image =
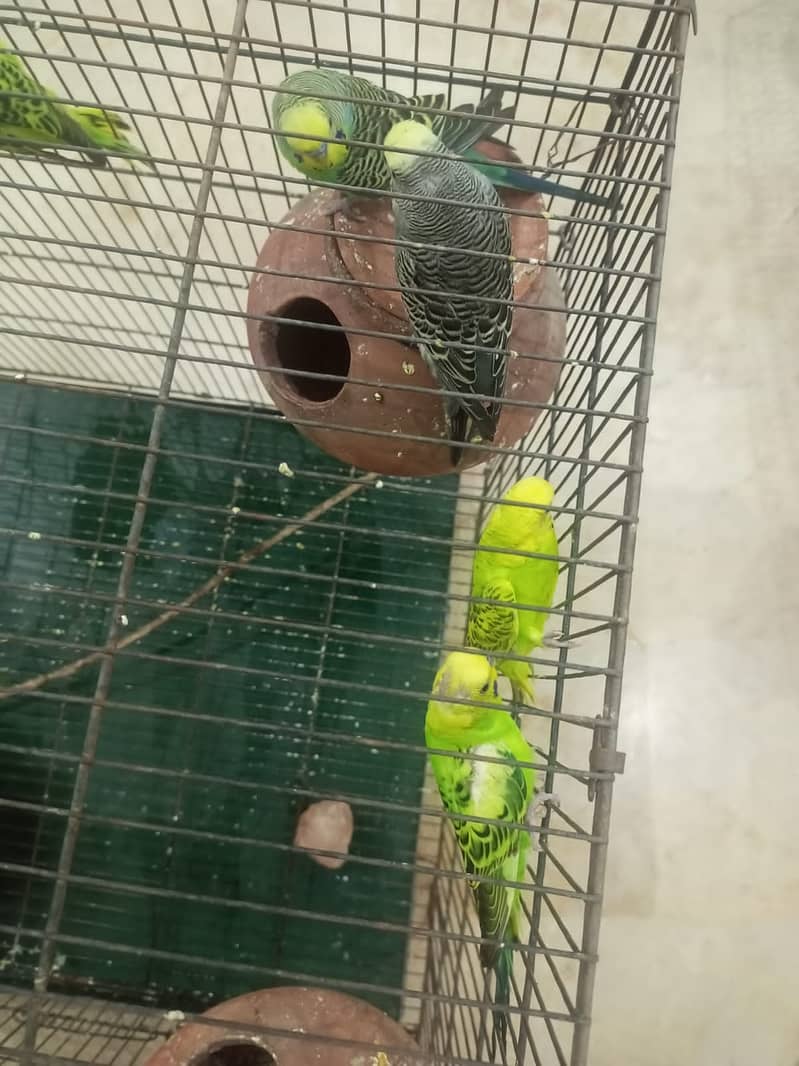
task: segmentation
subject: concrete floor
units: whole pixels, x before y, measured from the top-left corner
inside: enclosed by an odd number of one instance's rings
[[[796,828],[796,754],[799,732],[793,656],[799,631],[799,504],[795,487],[799,445],[794,410],[799,398],[796,339],[799,328],[795,265],[799,241],[795,181],[799,152],[796,111],[799,106],[799,12],[794,1],[699,0],[700,33],[689,45],[659,329],[620,744],[628,753],[628,769],[616,789],[591,1065],[794,1066],[799,1060],[799,920],[799,835]]]

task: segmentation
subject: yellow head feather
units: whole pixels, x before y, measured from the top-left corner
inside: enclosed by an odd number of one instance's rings
[[[446,150],[439,138],[429,126],[414,120],[405,120],[394,125],[389,131],[384,140],[386,162],[392,172],[403,173],[415,165],[420,157],[411,153],[417,150],[423,152],[440,152]],[[390,150],[396,148],[409,150],[397,152]]]
[[[510,488],[492,511],[480,541],[482,545],[514,547],[529,551],[539,550],[530,540],[549,527],[554,517],[548,510],[538,510],[550,506],[554,498],[554,487],[543,478],[531,477],[519,481]],[[521,567],[526,561],[519,557],[507,556],[500,560],[492,559],[493,564],[502,567]],[[474,568],[482,569],[489,565],[489,558],[479,556]],[[511,506],[507,504],[532,504],[536,507]]]
[[[349,152],[349,146],[343,143],[322,140],[318,138],[335,138],[339,131],[334,129],[329,115],[320,101],[303,100],[287,108],[280,117],[280,128],[284,132],[286,146],[293,162],[304,172],[318,172],[336,168],[344,164]]]
[[[443,697],[449,700],[467,700],[490,705],[494,709],[500,702],[497,693],[498,679],[496,669],[484,655],[462,652],[453,652],[448,655],[435,678],[428,711],[429,718],[434,727],[448,731],[471,728],[482,712],[479,707],[451,702],[439,702],[437,697]]]
[[[539,477],[529,477],[516,482],[505,495],[503,500],[539,505],[546,507],[553,503],[554,495],[554,487],[546,480]]]

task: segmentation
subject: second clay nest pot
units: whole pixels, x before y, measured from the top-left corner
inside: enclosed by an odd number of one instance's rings
[[[251,992],[219,1004],[195,1020],[184,1025],[146,1061],[145,1066],[375,1066],[427,1066],[429,1061],[402,1027],[381,1011],[362,1000],[329,989],[300,987],[276,987]]]
[[[418,350],[390,337],[369,334],[413,335],[396,282],[393,257],[394,217],[388,197],[361,198],[346,204],[339,192],[326,190],[312,193],[298,202],[264,244],[248,294],[248,327],[250,351],[273,401],[295,427],[330,455],[361,469],[389,475],[424,476],[453,472],[445,430],[443,402],[436,392],[413,391],[406,386],[438,389]],[[515,266],[514,299],[523,306],[515,307],[509,349],[519,354],[509,360],[505,400],[547,403],[558,379],[565,341],[564,299],[556,273],[541,264],[519,263]],[[514,255],[520,259],[545,259],[549,232],[539,195],[501,189],[502,200],[509,208],[534,213],[538,216],[509,215]],[[540,408],[505,403],[493,445],[511,448],[525,435],[540,414]],[[465,449],[459,470],[486,460],[490,453],[478,448]],[[513,156],[498,142],[482,142],[479,148],[487,154]]]

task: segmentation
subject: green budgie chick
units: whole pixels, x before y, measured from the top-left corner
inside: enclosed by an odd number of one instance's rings
[[[392,180],[381,147],[392,125],[411,118],[430,127],[452,153],[465,158],[495,185],[552,195],[608,206],[610,200],[536,177],[526,171],[489,160],[474,148],[476,142],[489,137],[513,117],[515,108],[501,109],[503,88],[493,87],[477,105],[468,104],[449,110],[445,93],[407,97],[365,79],[327,68],[309,68],[288,76],[282,83],[274,99],[273,114],[277,146],[289,163],[310,179],[383,192],[388,190]],[[422,109],[458,111],[457,115],[428,114]],[[345,143],[351,140],[369,143],[364,145]]]
[[[460,652],[449,654],[436,676],[426,716],[425,733],[427,747],[452,752],[429,756],[444,808],[451,814],[497,820],[497,825],[457,818],[452,822],[466,873],[503,881],[522,882],[525,876],[525,856],[529,841],[528,831],[507,823],[525,824],[535,789],[535,772],[518,764],[534,762],[532,750],[498,697],[496,670],[484,656]],[[478,913],[481,935],[487,942],[480,946],[481,964],[495,971],[494,1045],[505,1047],[512,961],[512,944],[519,940],[520,889],[475,879],[470,885]],[[506,760],[501,762],[471,761],[469,754]],[[456,702],[441,702],[441,698],[472,701],[482,706]]]
[[[395,246],[395,267],[407,313],[419,342],[419,351],[443,388],[460,394],[444,398],[453,465],[458,463],[464,442],[493,440],[498,423],[507,370],[507,346],[512,320],[513,272],[510,227],[492,183],[468,164],[449,155],[436,157],[412,154],[417,151],[447,153],[444,144],[428,126],[408,119],[393,127],[385,139],[386,159],[391,170],[397,240],[413,244]],[[409,198],[402,194],[456,201],[444,204]]]
[[[0,42],[0,149],[12,152],[48,155],[63,149],[80,152],[95,167],[108,167],[108,157],[95,149],[111,151],[142,161],[152,167],[144,151],[130,142],[123,131],[130,130],[130,125],[114,112],[92,107],[76,107],[56,102],[53,93],[37,81],[21,58]]]
[[[467,643],[498,660],[497,667],[511,682],[514,703],[534,702],[533,669],[531,662],[517,660],[501,660],[501,654],[510,652],[527,657],[544,642],[544,629],[557,585],[559,565],[556,559],[538,559],[504,552],[476,551],[473,565],[472,596],[499,601],[508,606],[471,603],[467,626]],[[482,548],[500,548],[558,556],[558,544],[551,515],[546,511],[524,506],[508,506],[502,501],[494,507],[479,543]],[[549,506],[553,503],[554,491],[550,483],[542,478],[532,477],[517,482],[503,497],[504,501]],[[542,608],[538,611],[518,609],[516,603]]]

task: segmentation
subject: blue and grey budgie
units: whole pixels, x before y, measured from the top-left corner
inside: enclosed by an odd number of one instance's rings
[[[40,155],[45,158],[60,158],[58,151],[78,151],[94,167],[103,168],[109,165],[108,153],[121,155],[155,169],[143,150],[129,141],[125,133],[131,126],[119,114],[100,108],[74,106],[57,102],[52,92],[38,82],[20,57],[0,42],[0,151]]]
[[[515,108],[501,109],[503,88],[493,87],[477,105],[463,105],[454,109],[458,114],[428,114],[425,109],[447,109],[445,93],[407,97],[362,78],[325,68],[309,68],[285,78],[274,100],[273,117],[278,148],[291,165],[311,179],[380,192],[390,189],[390,174],[380,147],[392,126],[409,118],[429,126],[452,153],[468,160],[495,185],[568,198],[609,207],[608,199],[565,186],[489,159],[473,148],[479,140],[488,138],[514,116]],[[349,140],[369,143],[349,145]]]
[[[464,443],[494,440],[507,373],[507,344],[512,318],[513,275],[510,228],[494,186],[468,164],[446,154],[445,145],[429,127],[409,119],[395,125],[385,139],[386,161],[391,171],[397,239],[401,242],[395,248],[395,267],[405,305],[423,357],[444,390],[460,393],[444,400],[453,465],[458,463]],[[397,193],[456,201],[455,205],[410,199]],[[437,157],[413,154],[417,151],[445,153]],[[492,351],[475,350],[475,345]]]

